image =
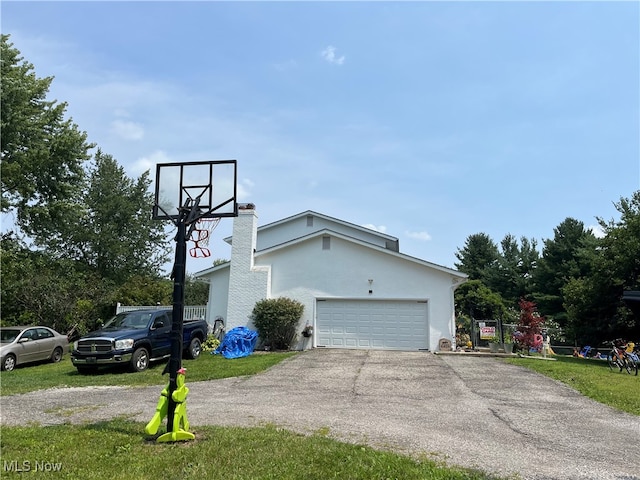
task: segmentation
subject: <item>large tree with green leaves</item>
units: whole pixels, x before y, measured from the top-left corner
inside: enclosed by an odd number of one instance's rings
[[[110,156],[98,150],[93,160],[86,168],[85,186],[74,203],[73,214],[63,222],[42,222],[39,229],[32,234],[35,243],[56,257],[73,259],[100,276],[120,284],[132,275],[157,275],[161,267],[168,259],[168,247],[163,223],[153,220],[151,215],[152,195],[149,190],[150,182],[148,171],[136,179],[129,178],[123,168]]]
[[[466,315],[475,319],[494,320],[503,320],[507,318],[508,313],[508,309],[501,295],[487,287],[484,283],[479,280],[471,280],[466,282],[457,288],[454,295],[456,314],[457,316]]]
[[[72,120],[65,118],[66,104],[46,99],[53,77],[37,78],[33,65],[25,61],[6,35],[1,35],[0,80],[1,101],[0,129],[0,159],[2,164],[1,187],[1,212],[15,210],[18,223],[24,232],[30,235],[38,231],[43,221],[64,222],[67,217],[73,214],[73,206],[82,186],[83,164],[90,156],[88,152],[93,146],[87,142],[87,135],[79,130]]]
[[[70,119],[65,119],[66,104],[46,99],[53,77],[37,78],[32,64],[23,60],[7,35],[1,35],[1,163],[2,213],[14,212],[18,228],[2,236],[2,322],[40,323],[56,327],[63,331],[70,325],[89,326],[96,320],[112,313],[117,297],[117,288],[135,275],[158,279],[170,247],[162,224],[151,219],[152,199],[148,172],[136,179],[129,178],[113,158],[98,151],[91,162],[89,152],[93,147]],[[157,297],[155,291],[145,296]]]
[[[95,273],[77,268],[77,262],[63,258],[53,258],[44,251],[38,251],[27,248],[11,234],[3,235],[0,246],[2,250],[1,262],[2,272],[2,281],[0,285],[2,301],[2,325],[31,324],[48,325],[65,334],[75,325],[81,330],[85,331],[101,318],[108,314],[108,307],[113,306],[112,284],[98,277]]]
[[[564,297],[564,305],[568,314],[568,324],[575,334],[576,338],[584,343],[589,342],[593,344],[603,340],[621,337],[636,339],[640,337],[640,321],[634,317],[622,301],[624,290],[640,290],[640,191],[636,191],[631,198],[622,198],[614,205],[620,214],[620,218],[607,221],[597,218],[605,235],[591,257],[592,263],[587,276],[571,279],[562,290]]]

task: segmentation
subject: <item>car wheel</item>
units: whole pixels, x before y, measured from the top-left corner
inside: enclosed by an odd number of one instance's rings
[[[145,348],[139,348],[134,351],[131,361],[131,367],[132,371],[136,372],[140,372],[145,370],[148,368],[150,360],[148,352]]]
[[[1,366],[3,371],[11,371],[15,368],[16,362],[16,358],[14,355],[10,354],[5,357],[5,358]]]
[[[51,362],[56,363],[60,362],[63,356],[63,351],[60,347],[56,347],[58,348],[55,348],[50,358]]]
[[[201,343],[200,339],[198,337],[194,337],[190,342],[187,354],[189,359],[197,359],[199,356],[202,350]]]

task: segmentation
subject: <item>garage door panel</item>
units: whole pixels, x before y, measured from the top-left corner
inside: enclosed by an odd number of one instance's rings
[[[409,350],[428,349],[428,332],[427,303],[418,301],[370,300],[340,300],[318,301],[317,305],[316,326],[317,330],[316,345],[337,348],[357,348]]]

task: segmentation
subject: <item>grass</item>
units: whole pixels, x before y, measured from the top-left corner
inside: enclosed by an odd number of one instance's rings
[[[314,435],[304,436],[271,426],[251,428],[196,426],[190,430],[196,435],[195,441],[172,444],[160,444],[145,436],[143,424],[120,418],[112,421],[81,425],[3,427],[0,438],[1,455],[0,478],[15,478],[27,472],[40,474],[40,478],[82,479],[196,479],[323,479],[330,478],[367,479],[398,479],[489,480],[497,478],[480,471],[449,467],[429,456],[417,459],[360,445],[347,444],[330,439],[330,427],[319,429]],[[505,359],[510,363],[528,368],[565,383],[588,397],[617,409],[640,416],[640,377],[610,371],[605,361],[558,357],[553,361],[543,361],[526,358]],[[98,385],[163,385],[168,377],[161,375],[165,363],[155,365],[146,372],[104,371],[97,375],[79,375],[66,357],[60,364],[45,363],[1,373],[2,395],[16,394],[43,388]],[[189,382],[255,374],[295,354],[295,351],[251,356],[231,361],[205,353],[196,361],[183,361]]]
[[[606,361],[600,360],[569,357],[555,356],[556,361],[545,361],[532,358],[514,358],[504,360],[512,364],[522,366],[564,383],[573,388],[585,396],[599,402],[628,413],[640,416],[640,376],[628,375],[626,371],[620,372],[610,370]]]
[[[123,368],[99,370],[95,375],[80,375],[72,364],[68,355],[58,364],[46,363],[19,367],[9,372],[0,372],[0,396],[11,395],[49,388],[60,387],[109,386],[141,386],[164,385],[168,380],[168,375],[162,375],[166,362],[152,364],[150,368],[142,372],[132,373]],[[256,374],[296,354],[296,352],[275,352],[267,354],[254,354],[250,356],[231,360],[226,359],[221,356],[204,352],[197,360],[183,360],[182,365],[186,368],[188,382],[202,381]]]
[[[310,479],[347,478],[351,480],[387,479],[488,480],[496,478],[475,470],[446,467],[428,458],[416,459],[359,445],[338,442],[320,434],[304,436],[271,426],[260,428],[197,427],[195,441],[171,444],[160,444],[141,435],[144,425],[124,419],[117,420],[88,425],[4,428],[0,442],[2,448],[1,478],[17,478],[26,473],[39,473],[39,478],[76,479],[90,480],[95,479],[223,479],[227,480],[258,479]]]

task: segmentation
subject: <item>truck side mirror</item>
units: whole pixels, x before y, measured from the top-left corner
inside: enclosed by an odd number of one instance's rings
[[[164,323],[163,319],[160,318],[155,320],[152,326],[152,329],[155,329],[164,327]]]

